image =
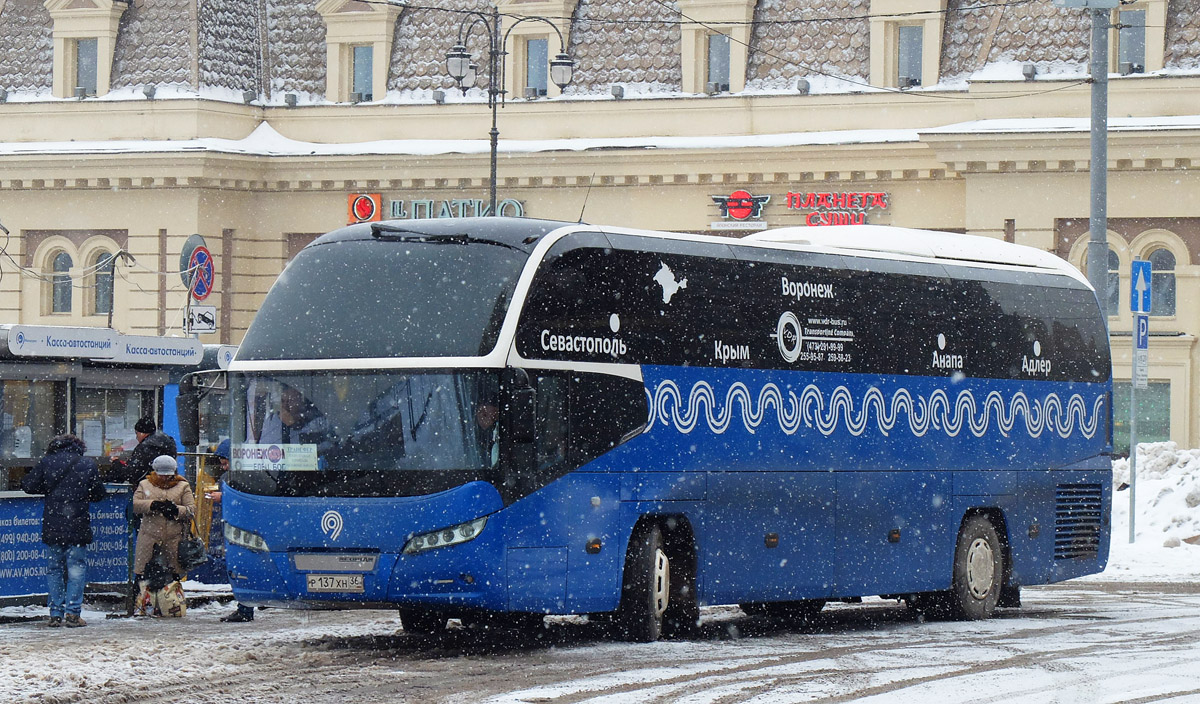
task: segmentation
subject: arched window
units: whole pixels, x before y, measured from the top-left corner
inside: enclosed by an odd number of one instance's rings
[[[1176,306],[1176,285],[1175,272],[1176,260],[1174,254],[1166,248],[1158,248],[1151,252],[1147,258],[1151,263],[1152,270],[1151,289],[1152,297],[1151,316],[1174,316]]]
[[[1113,248],[1109,246],[1107,260],[1107,275],[1106,280],[1107,312],[1109,316],[1118,316],[1120,311],[1120,258]],[[1081,271],[1087,276],[1089,270],[1088,257],[1085,250],[1081,263]]]
[[[1108,297],[1107,312],[1109,316],[1115,316],[1119,314],[1120,310],[1120,260],[1115,250],[1110,247],[1108,251],[1107,278],[1107,293]]]
[[[101,251],[94,256],[90,267],[93,271],[94,283],[93,314],[99,315],[111,313],[113,309],[114,271],[114,256],[108,252]]]
[[[70,313],[72,309],[72,282],[69,273],[73,265],[72,257],[66,252],[60,252],[54,257],[52,266],[53,270],[52,282],[51,313]]]

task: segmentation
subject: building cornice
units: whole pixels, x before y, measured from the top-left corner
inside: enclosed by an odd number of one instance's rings
[[[929,146],[936,159],[944,163],[949,171],[966,174],[997,174],[1023,172],[1044,173],[1073,173],[1089,171],[1091,142],[1087,121],[1078,119],[1061,121],[1064,125],[1054,128],[1038,129],[1041,120],[1008,121],[1012,128],[1005,130],[988,129],[985,123],[957,130],[952,127],[920,132],[921,142]],[[1200,169],[1200,116],[1196,116],[1194,125],[1188,126],[1187,121],[1170,118],[1122,124],[1121,120],[1111,121],[1108,137],[1108,170],[1112,172],[1167,171],[1192,171]]]
[[[17,191],[203,189],[256,192],[335,192],[378,189],[481,189],[487,187],[487,154],[392,155],[380,154],[305,156],[268,156],[184,151],[171,153],[71,154],[25,154],[0,157],[0,192]],[[844,144],[832,151],[829,144],[745,147],[737,149],[741,166],[738,170],[721,170],[731,150],[720,150],[724,159],[714,161],[712,149],[608,149],[593,151],[504,153],[499,183],[506,188],[545,187],[703,186],[724,187],[905,180],[942,180],[953,177],[932,160],[924,145],[914,143]]]

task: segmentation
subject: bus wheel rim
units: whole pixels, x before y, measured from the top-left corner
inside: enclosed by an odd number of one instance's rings
[[[659,548],[655,553],[652,580],[652,594],[654,611],[657,618],[661,618],[666,610],[669,597],[669,561],[666,554]]]
[[[983,538],[976,538],[972,543],[968,551],[967,560],[967,586],[972,597],[979,600],[986,599],[993,587],[995,573],[994,552],[989,542]]]

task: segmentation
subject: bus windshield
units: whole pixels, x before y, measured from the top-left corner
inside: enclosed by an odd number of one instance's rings
[[[416,495],[447,488],[476,479],[490,480],[499,457],[498,378],[496,371],[442,372],[400,370],[381,372],[301,372],[231,375],[232,421],[231,468],[227,481],[236,488],[263,495],[302,495],[377,496]]]
[[[492,350],[515,283],[528,256],[522,251],[484,241],[401,241],[390,239],[339,240],[302,249],[271,288],[238,350],[238,360],[331,359],[402,357],[477,356]]]

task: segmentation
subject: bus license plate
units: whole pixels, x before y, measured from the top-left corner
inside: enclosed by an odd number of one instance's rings
[[[360,574],[307,574],[307,592],[343,592],[364,593],[364,575]]]

